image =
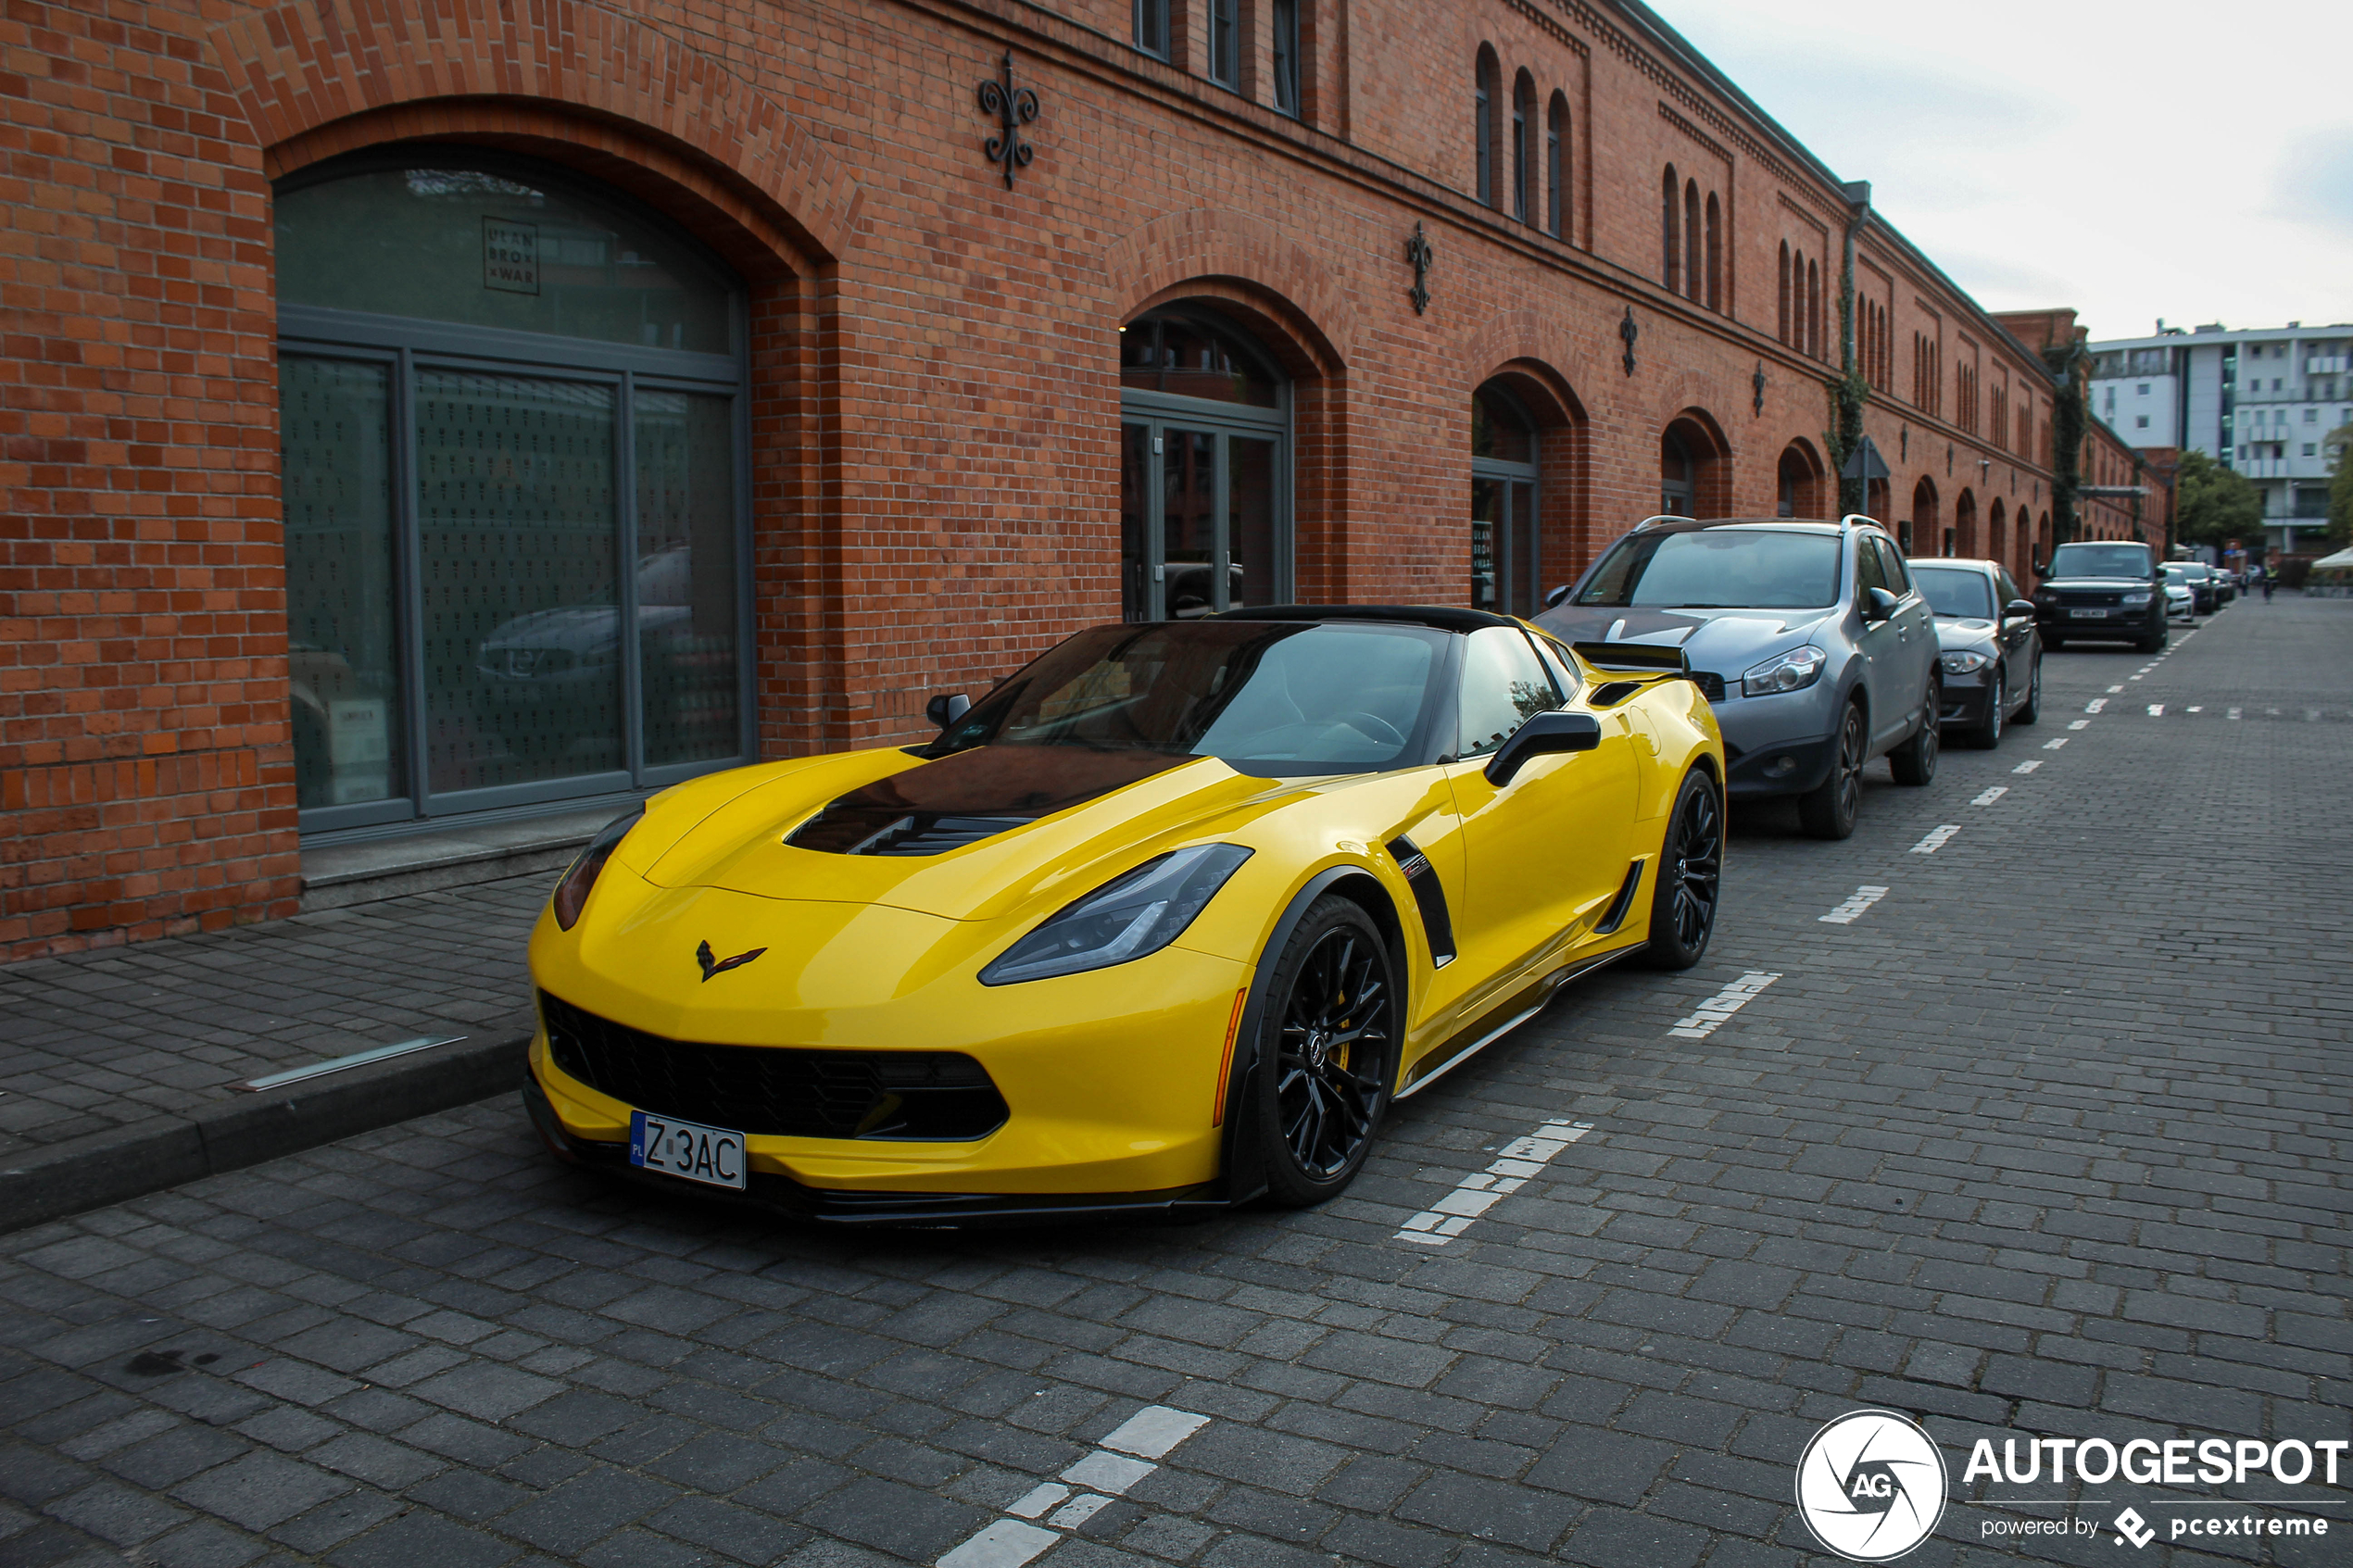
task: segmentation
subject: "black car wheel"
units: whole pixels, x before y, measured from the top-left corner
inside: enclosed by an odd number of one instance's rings
[[[1859,704],[1850,703],[1842,721],[1836,756],[1830,773],[1821,785],[1798,797],[1801,825],[1809,835],[1819,839],[1841,840],[1853,834],[1858,812],[1862,771],[1867,759],[1868,741],[1863,710]]]
[[[2005,709],[2007,699],[2004,673],[1998,661],[1994,667],[1986,721],[1970,734],[1971,745],[1980,749],[1993,749],[1998,747],[2004,733],[2005,721]]]
[[[1359,904],[1327,896],[1313,905],[1287,942],[1272,978],[1260,1041],[1258,1123],[1271,1200],[1287,1207],[1307,1206],[1343,1191],[1362,1166],[1387,1106],[1395,1072],[1401,1017],[1390,951],[1377,927]]]
[[[1678,972],[1697,965],[1706,950],[1717,912],[1724,838],[1724,814],[1715,784],[1704,774],[1694,771],[1684,779],[1662,846],[1654,889],[1647,946],[1642,961],[1653,968]]]
[[[2030,681],[2027,695],[2012,720],[2013,723],[2020,726],[2033,725],[2039,718],[2043,679],[2042,659],[2038,652],[2031,667]]]
[[[1941,693],[1939,682],[1931,675],[1923,702],[1923,719],[1913,735],[1888,755],[1895,783],[1909,786],[1923,786],[1934,780],[1941,746]]]

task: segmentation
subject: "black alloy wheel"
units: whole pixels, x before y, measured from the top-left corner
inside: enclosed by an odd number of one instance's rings
[[[1923,700],[1921,721],[1913,735],[1888,755],[1895,783],[1908,786],[1925,786],[1934,779],[1941,747],[1941,684],[1931,673]]]
[[[1801,826],[1808,835],[1818,839],[1842,840],[1852,835],[1858,816],[1862,772],[1867,759],[1868,745],[1864,712],[1859,703],[1848,703],[1841,726],[1835,760],[1824,784],[1798,797]]]
[[[1294,1208],[1322,1201],[1344,1189],[1362,1166],[1387,1106],[1395,1074],[1401,1018],[1391,953],[1377,926],[1359,905],[1340,897],[1319,898],[1287,942],[1274,975],[1260,1039],[1260,1130],[1271,1200]]]
[[[1685,777],[1662,845],[1654,888],[1648,939],[1642,960],[1649,967],[1675,972],[1697,965],[1707,948],[1718,906],[1724,842],[1724,813],[1716,787],[1706,775],[1695,771]]]
[[[2010,721],[2016,726],[2031,726],[2039,720],[2043,681],[2043,670],[2041,655],[2038,650],[2031,667],[2030,682],[2026,696]]]
[[[1994,668],[1986,721],[1970,734],[1971,744],[1979,749],[1994,749],[1999,746],[2005,729],[2005,708],[2007,698],[2004,671],[1997,659]]]

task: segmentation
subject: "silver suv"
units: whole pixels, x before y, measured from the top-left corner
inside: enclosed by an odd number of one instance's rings
[[[1806,832],[1819,838],[1843,839],[1855,830],[1863,767],[1885,754],[1899,784],[1925,785],[1933,778],[1939,755],[1939,639],[1931,610],[1915,586],[1894,541],[1869,518],[1850,516],[1839,522],[1779,520],[1652,518],[1612,545],[1572,588],[1556,590],[1535,622],[1568,641],[1641,642],[1681,646],[1722,727],[1732,798],[1795,796]]]

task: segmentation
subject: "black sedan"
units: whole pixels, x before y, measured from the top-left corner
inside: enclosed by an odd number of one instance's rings
[[[1996,746],[2007,723],[2032,724],[2039,717],[2042,673],[2042,644],[2032,606],[2000,563],[1981,559],[1934,558],[1911,561],[1911,573],[1935,617],[1942,663],[1943,724],[1947,733],[1961,731],[1980,748]]]

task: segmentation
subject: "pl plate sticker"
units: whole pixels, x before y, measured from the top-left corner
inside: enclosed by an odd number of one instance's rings
[[[1881,1562],[1901,1556],[1927,1538],[1934,1531],[1946,1501],[1947,1476],[1941,1452],[1922,1428],[1905,1415],[1881,1410],[1860,1410],[1842,1416],[1823,1426],[1809,1442],[1797,1465],[1796,1499],[1801,1512],[1815,1536],[1834,1554],[1854,1562]]]

